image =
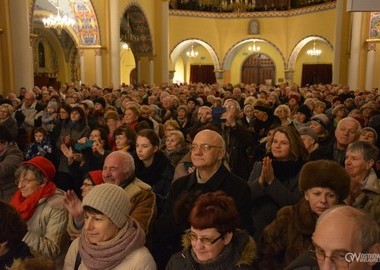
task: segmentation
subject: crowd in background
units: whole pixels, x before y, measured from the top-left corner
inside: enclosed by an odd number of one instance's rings
[[[138,249],[145,261],[145,269],[174,269],[191,269],[192,264],[205,269],[225,269],[223,265],[246,267],[241,269],[280,269],[291,266],[313,244],[312,237],[319,216],[334,205],[345,204],[365,211],[380,225],[380,161],[378,148],[380,144],[380,90],[366,91],[339,85],[309,85],[301,88],[295,85],[207,85],[200,84],[164,84],[160,86],[139,85],[135,87],[124,85],[117,89],[83,85],[63,85],[59,90],[44,86],[9,94],[0,98],[0,199],[12,205],[29,227],[21,236],[23,252],[13,258],[43,256],[54,260],[57,266],[66,269],[118,269],[131,263],[138,265],[138,255],[130,255]],[[102,197],[104,191],[111,199],[109,183],[121,187],[111,192],[118,194],[122,188],[127,198],[116,197],[109,205],[127,205],[123,212],[98,204],[91,190],[95,186],[104,186],[97,191]],[[106,231],[115,238],[97,238],[90,234],[92,218],[100,213],[112,221]],[[92,245],[106,240],[105,248],[116,251],[129,250],[111,264]],[[209,204],[214,210],[208,213],[213,219],[202,217],[204,204]],[[13,261],[3,259],[0,247],[0,265],[10,266]],[[130,241],[130,247],[118,242],[118,238]],[[205,238],[203,233],[215,235],[214,239]],[[91,261],[92,256],[98,257],[99,261]],[[220,227],[219,221],[230,225]],[[0,245],[6,240],[0,236]]]

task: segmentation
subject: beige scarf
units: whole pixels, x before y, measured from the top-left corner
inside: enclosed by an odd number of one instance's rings
[[[79,251],[83,264],[90,270],[106,270],[115,268],[118,265],[130,254],[137,249],[143,247],[145,243],[145,234],[143,230],[140,226],[134,219],[130,218],[127,223],[118,233],[114,238],[108,241],[100,243],[96,245],[89,243],[85,238],[85,232],[83,230],[79,240]]]

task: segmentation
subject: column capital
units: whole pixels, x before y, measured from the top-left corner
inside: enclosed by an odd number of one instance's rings
[[[217,80],[218,79],[223,79],[224,71],[223,69],[217,69],[219,70],[214,70],[214,72]]]
[[[102,51],[101,48],[97,48],[99,49],[95,49],[95,56],[101,56],[102,55]]]

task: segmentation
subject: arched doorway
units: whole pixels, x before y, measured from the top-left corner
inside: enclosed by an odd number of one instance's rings
[[[255,53],[247,58],[244,62],[242,66],[241,75],[241,82],[243,83],[250,84],[254,83],[259,84],[265,84],[268,79],[275,83],[275,65],[272,59],[268,55],[261,53]]]

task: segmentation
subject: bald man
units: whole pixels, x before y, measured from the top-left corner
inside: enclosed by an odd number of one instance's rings
[[[380,232],[378,224],[367,214],[359,210],[349,206],[339,206],[330,209],[323,213],[319,218],[312,238],[314,247],[314,252],[317,258],[318,263],[320,270],[335,269],[370,270],[376,263],[380,261]]]
[[[164,212],[157,222],[157,229],[155,235],[155,241],[153,241],[156,246],[154,253],[155,258],[158,263],[159,269],[163,269],[172,254],[173,254],[181,249],[181,236],[189,226],[187,219],[189,209],[185,207],[178,207],[178,202],[183,202],[185,197],[189,198],[197,195],[220,190],[224,191],[227,195],[232,197],[235,201],[239,212],[241,223],[241,227],[248,230],[252,230],[251,211],[251,196],[248,184],[243,180],[232,173],[223,165],[223,160],[226,152],[225,143],[221,135],[215,131],[206,129],[199,132],[195,137],[190,147],[191,153],[191,159],[195,168],[194,172],[173,182],[168,195],[167,204]]]

